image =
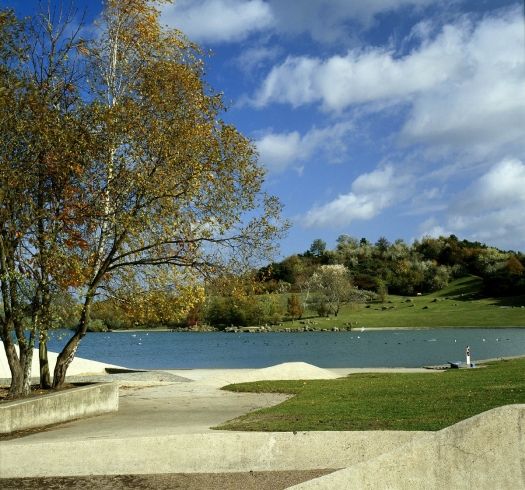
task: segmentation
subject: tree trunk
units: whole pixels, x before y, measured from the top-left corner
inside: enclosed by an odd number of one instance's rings
[[[92,302],[95,292],[95,287],[86,293],[86,297],[77,328],[75,334],[70,339],[57,357],[52,384],[52,388],[59,389],[64,383],[67,370],[75,355],[79,344],[82,338],[85,336],[89,319],[91,302]]]
[[[59,389],[64,385],[67,370],[75,355],[81,339],[84,335],[77,331],[71,338],[57,357],[52,384],[52,388]]]
[[[19,364],[15,366],[14,369],[11,369],[11,382],[7,398],[11,399],[15,399],[23,396],[24,387],[23,370],[21,366]]]
[[[40,379],[40,388],[45,389],[51,388],[51,378],[48,359],[47,340],[47,333],[41,332],[39,342],[39,357]]]
[[[48,331],[51,326],[51,319],[50,310],[51,296],[50,296],[48,284],[47,283],[43,285],[42,304],[41,306],[42,310],[42,320],[39,331],[39,364],[40,386],[41,388],[46,389],[51,388],[51,378],[48,359],[48,351],[47,347],[48,335]]]
[[[19,398],[30,393],[30,377],[31,373],[30,364],[28,370],[27,362],[31,362],[27,355],[25,348],[22,345],[18,354],[15,345],[11,339],[3,338],[4,348],[11,373],[11,381],[8,393],[8,399],[14,399]]]
[[[8,394],[8,398],[13,399],[22,396],[23,390],[23,371],[21,363],[13,342],[4,340],[4,347],[11,373],[11,382]]]
[[[25,348],[25,354],[22,356],[21,354],[21,359],[23,359],[23,384],[22,395],[25,396],[30,394],[31,390],[31,384],[32,364],[34,349],[34,331],[31,331],[30,338],[28,344]]]

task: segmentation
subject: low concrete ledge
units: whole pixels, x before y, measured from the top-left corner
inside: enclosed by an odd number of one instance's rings
[[[280,433],[230,432],[173,435],[160,437],[108,438],[100,439],[64,440],[33,443],[20,438],[0,443],[0,478],[95,475],[178,473],[214,473],[248,471],[294,470],[328,468],[339,469],[357,462],[365,461],[405,444],[422,433],[416,432],[366,432],[284,432]]]
[[[0,434],[6,434],[16,431],[45,426],[80,418],[105,413],[118,411],[118,383],[97,383],[64,390],[37,397],[26,398],[0,404]]]

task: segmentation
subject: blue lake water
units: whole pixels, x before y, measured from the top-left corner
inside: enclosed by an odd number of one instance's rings
[[[136,369],[228,368],[260,368],[284,362],[302,361],[322,367],[417,367],[465,360],[465,346],[470,345],[473,361],[499,357],[525,355],[525,328],[500,328],[496,329],[476,328],[444,328],[440,329],[396,330],[368,330],[361,332],[252,333],[235,334],[231,333],[127,332],[88,333],[81,343],[77,356]],[[50,340],[48,348],[52,351],[60,350],[71,333],[56,331]]]

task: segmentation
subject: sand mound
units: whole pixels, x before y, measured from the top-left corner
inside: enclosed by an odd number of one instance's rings
[[[266,368],[256,370],[249,373],[250,377],[254,380],[286,380],[319,379],[334,379],[339,376],[335,373],[326,369],[320,368],[314,365],[303,362],[290,362],[276,365]]]
[[[206,382],[222,386],[228,384],[259,381],[282,380],[302,380],[325,379],[334,379],[339,377],[339,375],[329,370],[325,369],[303,362],[291,362],[280,364],[265,368],[246,371],[231,370],[231,372],[223,373],[219,376],[213,376],[207,379]]]
[[[67,374],[70,375],[83,375],[106,374],[105,367],[119,368],[122,367],[75,357],[68,369]],[[0,340],[0,378],[5,379],[11,379],[11,374],[3,344]],[[32,377],[39,377],[39,358],[38,349],[34,349],[32,363]],[[58,354],[53,352],[49,352],[48,356],[51,374],[53,373],[54,368]]]

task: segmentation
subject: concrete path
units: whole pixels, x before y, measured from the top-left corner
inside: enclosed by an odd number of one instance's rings
[[[164,436],[178,434],[197,434],[211,431],[211,427],[246,413],[250,411],[280,403],[286,399],[286,395],[252,394],[234,393],[220,390],[217,386],[203,382],[187,381],[171,382],[138,380],[131,375],[129,382],[121,377],[119,381],[120,387],[119,408],[118,412],[62,424],[51,429],[24,437],[24,442],[46,442],[62,440],[79,440],[106,438],[129,438],[141,436]]]
[[[326,476],[311,480],[293,487],[298,490],[329,490],[350,488],[384,490],[399,490],[412,489],[417,490],[438,489],[479,490],[512,490],[525,489],[525,405],[507,405],[487,411],[436,432],[430,432],[414,438],[406,444],[368,460],[355,463],[344,469]]]

